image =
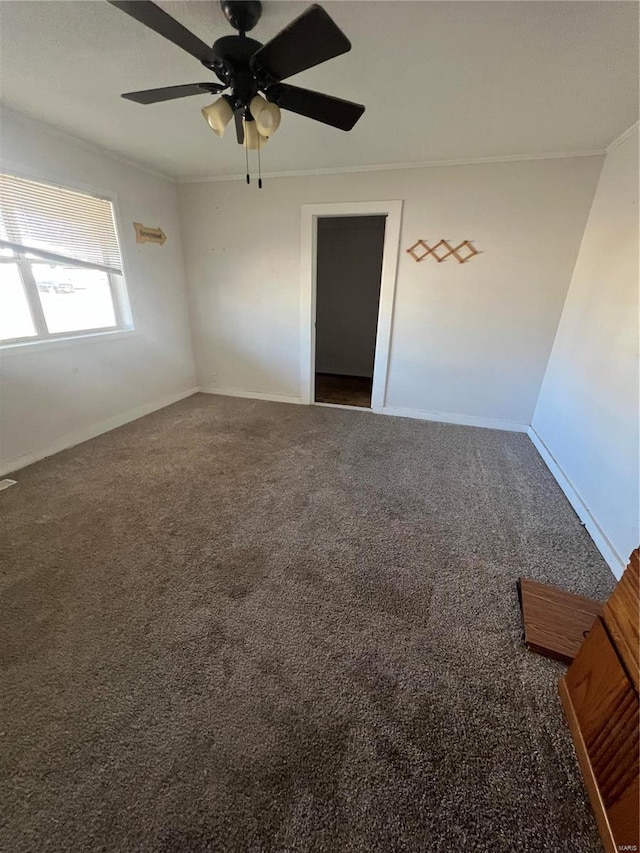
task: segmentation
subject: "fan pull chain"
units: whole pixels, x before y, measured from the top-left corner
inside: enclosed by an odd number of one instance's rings
[[[261,166],[261,139],[258,134],[258,188],[262,190]]]
[[[250,182],[249,165],[247,137],[245,132],[244,145],[245,149],[246,171],[246,182],[249,186]]]

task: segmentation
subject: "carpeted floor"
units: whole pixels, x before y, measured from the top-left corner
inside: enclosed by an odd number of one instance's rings
[[[563,667],[523,649],[515,585],[519,573],[602,598],[612,589],[612,576],[526,436],[331,409],[198,395],[17,473],[18,484],[0,493],[2,560],[0,735],[1,767],[0,849],[8,851],[313,851],[379,853],[430,851],[570,851],[590,853],[601,848],[555,688]]]

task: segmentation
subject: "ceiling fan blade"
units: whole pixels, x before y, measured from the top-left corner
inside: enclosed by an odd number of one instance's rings
[[[365,106],[321,93],[297,87],[287,84],[275,84],[266,89],[267,99],[275,103],[282,108],[332,126],[345,131],[350,131],[365,111]]]
[[[108,2],[175,44],[202,62],[212,59],[212,49],[150,0],[108,0]]]
[[[235,111],[234,116],[236,132],[237,140],[238,144],[243,145],[244,143],[244,134],[243,121],[244,107]]]
[[[139,91],[122,94],[121,97],[140,104],[150,104],[200,94],[214,94],[222,91],[225,87],[221,85],[206,83],[189,84]]]
[[[256,64],[276,80],[281,80],[349,51],[352,44],[333,21],[326,11],[318,5],[314,4],[256,52],[252,59],[252,64]]]

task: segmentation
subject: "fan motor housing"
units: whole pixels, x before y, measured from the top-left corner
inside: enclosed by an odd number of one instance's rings
[[[250,59],[257,50],[262,47],[262,43],[250,38],[239,35],[235,36],[224,36],[218,39],[212,46],[213,56],[213,64],[218,60],[225,62],[231,66],[236,67],[244,66],[249,67]]]
[[[231,88],[235,102],[239,105],[248,106],[251,100],[257,93],[261,83],[256,77],[251,68],[250,61],[254,53],[263,45],[259,41],[240,35],[235,36],[225,36],[217,40],[212,46],[213,56],[212,61],[207,63],[221,81]]]

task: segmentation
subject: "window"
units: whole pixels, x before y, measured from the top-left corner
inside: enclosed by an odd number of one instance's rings
[[[0,345],[84,335],[132,328],[114,219],[113,205],[109,200],[73,190],[36,182],[6,174],[0,174]]]

